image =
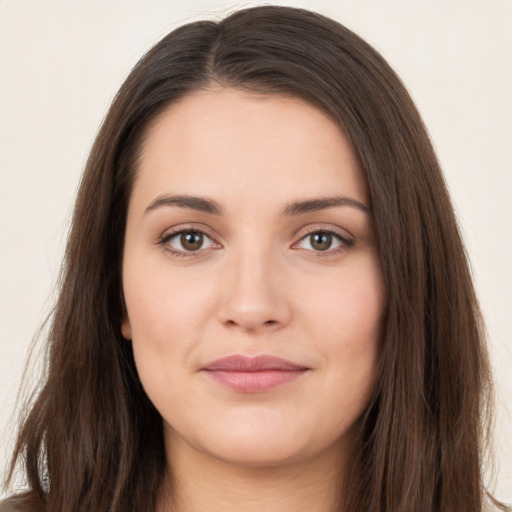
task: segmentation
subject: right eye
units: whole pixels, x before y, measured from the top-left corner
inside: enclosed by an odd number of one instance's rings
[[[189,229],[187,230],[183,230],[169,234],[163,237],[161,243],[170,249],[173,253],[181,253],[185,255],[184,253],[191,253],[196,252],[213,247],[215,244],[211,238],[201,231]]]

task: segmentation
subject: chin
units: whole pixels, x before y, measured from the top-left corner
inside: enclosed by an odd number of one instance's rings
[[[334,439],[329,435],[321,435],[316,429],[307,427],[296,422],[293,428],[278,422],[272,425],[253,422],[249,424],[232,424],[230,429],[226,430],[225,425],[217,430],[213,425],[206,431],[201,432],[198,436],[186,440],[188,445],[196,452],[213,459],[236,467],[255,468],[268,468],[308,462],[322,456],[328,452],[343,450],[343,446],[351,445],[352,439],[348,434]]]
[[[281,466],[300,462],[308,458],[306,451],[302,446],[287,446],[280,443],[259,440],[255,441],[246,440],[228,444],[230,446],[218,445],[211,449],[210,455],[225,463],[235,466],[250,468],[264,468]]]

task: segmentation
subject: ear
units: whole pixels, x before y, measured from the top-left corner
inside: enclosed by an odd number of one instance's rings
[[[123,320],[121,324],[121,332],[123,337],[127,340],[131,340],[132,336],[131,325],[127,315],[125,313]]]
[[[121,319],[122,317],[121,325],[121,333],[123,337],[127,340],[131,340],[132,336],[131,325],[128,316],[127,308],[123,290],[121,285],[119,292],[119,296],[121,307]]]

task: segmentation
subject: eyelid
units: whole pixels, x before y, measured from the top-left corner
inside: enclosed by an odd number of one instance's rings
[[[337,227],[318,224],[318,225],[309,226],[303,230],[297,235],[298,237],[297,241],[292,244],[291,249],[303,250],[312,253],[316,256],[331,256],[349,249],[355,244],[353,237],[348,233],[340,228]],[[312,249],[304,249],[297,246],[306,238],[316,233],[326,233],[331,235],[334,237],[340,242],[339,246],[332,249],[327,249],[324,251],[316,251]]]
[[[156,245],[161,245],[167,251],[173,255],[177,256],[190,257],[198,256],[203,254],[207,251],[214,249],[215,250],[222,247],[215,237],[210,234],[208,229],[204,226],[199,227],[193,224],[186,225],[180,225],[166,230],[159,238]],[[201,233],[205,238],[209,239],[212,243],[209,247],[203,248],[193,251],[181,250],[170,246],[169,241],[184,233]]]
[[[165,231],[158,239],[157,244],[162,246],[170,253],[176,256],[191,257],[204,255],[206,251],[215,250],[224,247],[217,241],[217,237],[209,233],[211,230],[207,226],[194,224],[185,224],[176,226]],[[349,250],[355,243],[352,235],[345,230],[336,226],[321,224],[316,224],[305,227],[298,231],[295,237],[295,242],[291,245],[291,249],[302,250],[313,254],[317,257],[328,257]],[[182,250],[174,248],[168,243],[171,239],[179,235],[188,232],[193,232],[200,233],[205,237],[211,241],[211,246],[193,251]],[[337,247],[327,249],[323,251],[298,247],[303,240],[315,233],[326,233],[331,235],[340,243]]]

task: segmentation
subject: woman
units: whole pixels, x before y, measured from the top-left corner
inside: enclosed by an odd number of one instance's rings
[[[120,90],[94,143],[79,192],[66,255],[65,273],[49,339],[48,376],[21,428],[13,461],[23,461],[31,491],[7,501],[2,510],[92,511],[248,510],[482,511],[489,504],[480,475],[491,384],[478,309],[464,252],[440,169],[417,111],[401,83],[379,54],[354,34],[333,21],[307,11],[281,7],[259,7],[236,12],[219,23],[201,22],[180,27],[161,41],[137,65]]]

